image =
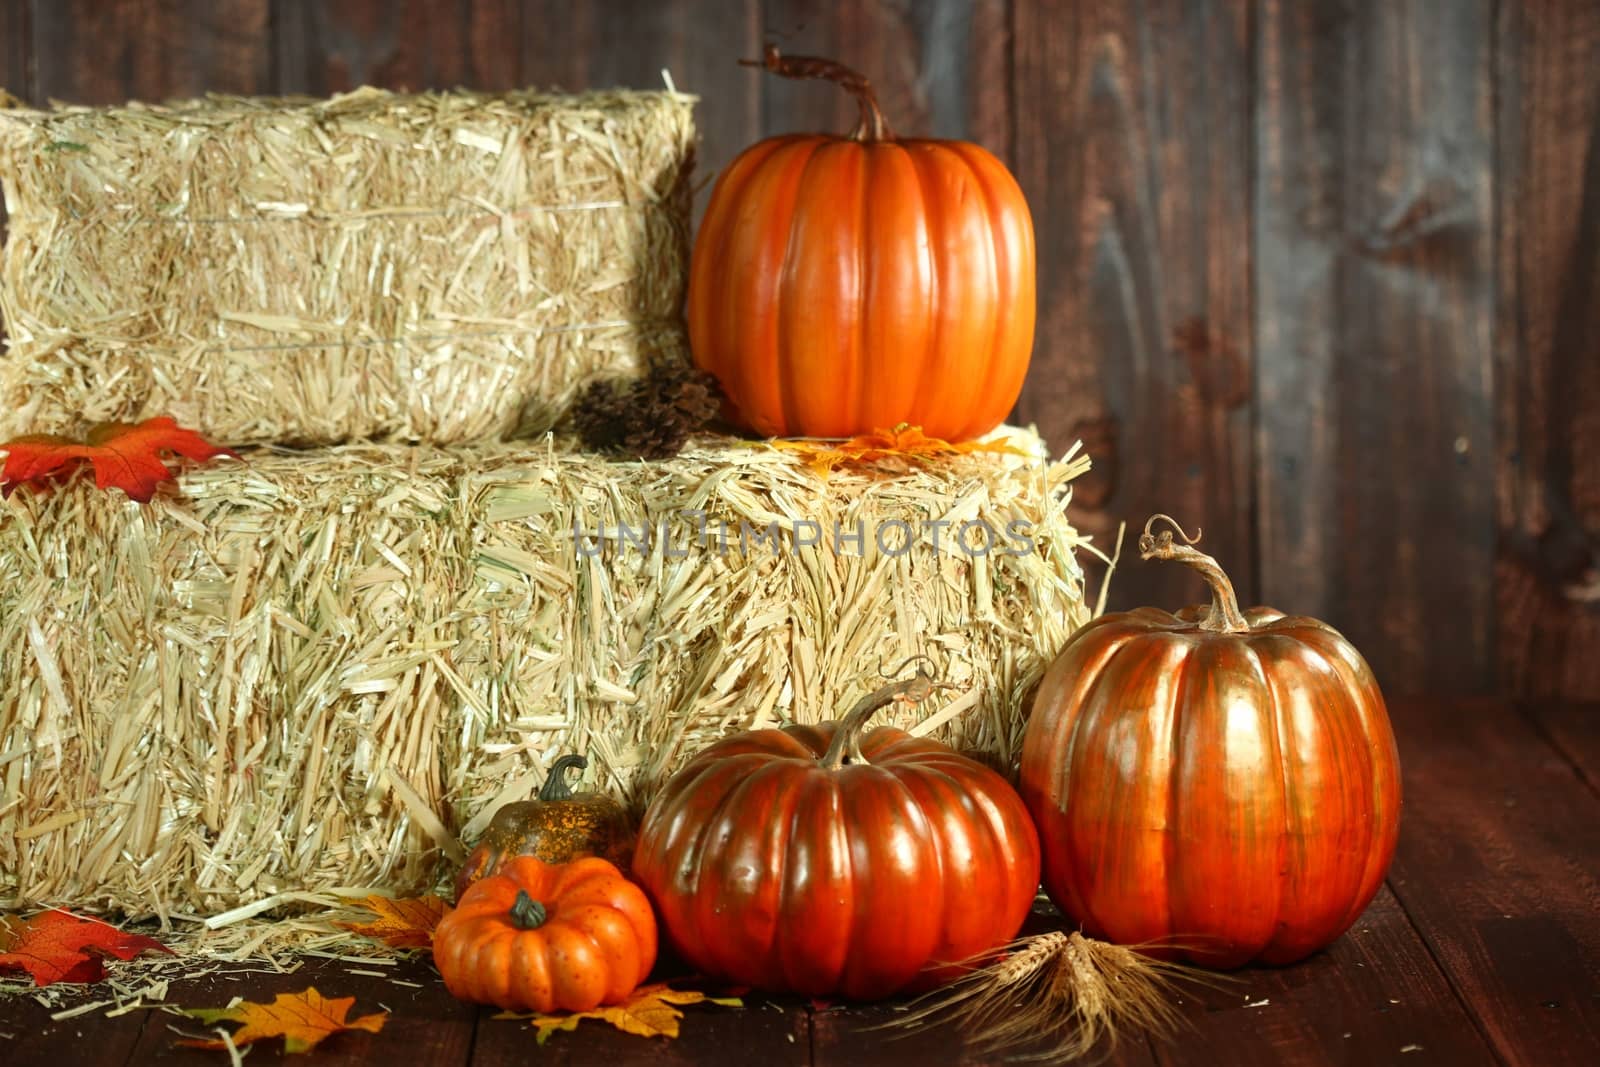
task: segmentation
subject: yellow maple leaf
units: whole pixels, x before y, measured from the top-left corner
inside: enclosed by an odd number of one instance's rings
[[[233,1007],[218,1009],[191,1009],[184,1012],[210,1026],[220,1022],[236,1022],[244,1025],[230,1035],[231,1044],[237,1047],[276,1037],[283,1037],[285,1053],[308,1052],[332,1034],[352,1030],[362,1030],[377,1034],[390,1014],[385,1011],[346,1020],[356,998],[326,998],[312,986],[299,993],[277,995],[271,1004],[244,1002]],[[191,1040],[179,1042],[184,1046],[209,1049],[226,1049],[230,1043],[222,1040]]]
[[[951,442],[925,435],[920,427],[903,423],[892,429],[880,429],[839,442],[798,439],[775,439],[769,442],[774,448],[800,455],[812,470],[824,476],[840,466],[849,463],[872,463],[894,459],[925,459],[938,456],[984,452],[1027,456],[1026,452],[1003,440]]]
[[[610,1024],[623,1032],[640,1036],[676,1038],[679,1034],[679,1021],[683,1014],[676,1006],[705,1003],[729,1007],[742,1007],[742,1000],[734,997],[712,997],[700,991],[673,990],[666,982],[640,986],[621,1004],[600,1007],[590,1011],[555,1014],[534,1014],[502,1013],[495,1018],[529,1020],[537,1032],[536,1042],[542,1046],[553,1032],[573,1031],[583,1019],[596,1019]]]
[[[416,948],[431,949],[434,929],[447,910],[447,905],[441,898],[431,895],[413,898],[395,898],[373,895],[363,899],[360,905],[377,915],[376,921],[365,923],[337,922],[336,925],[358,934],[376,939],[396,948]]]

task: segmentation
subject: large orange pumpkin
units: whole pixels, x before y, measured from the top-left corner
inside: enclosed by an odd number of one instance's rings
[[[1165,942],[1196,962],[1221,967],[1292,962],[1331,942],[1350,926],[1378,890],[1396,846],[1401,798],[1398,758],[1383,699],[1368,665],[1349,643],[1327,624],[1261,607],[1240,612],[1230,583],[1214,559],[1147,527],[1139,545],[1144,558],[1179,559],[1198,567],[1213,588],[1214,603],[1173,614],[1151,608],[1104,616],[1076,633],[1046,672],[1025,731],[1019,787],[1040,831],[1045,886],[1052,899],[1091,935],[1122,943]]]
[[[849,137],[802,134],[768,138],[747,149],[719,176],[693,250],[686,315],[695,362],[720,380],[733,420],[762,435],[846,437],[907,423],[949,441],[978,437],[1003,421],[1019,395],[1030,358],[1035,322],[1035,252],[1031,216],[1019,185],[1001,162],[975,143],[896,138],[890,133],[867,79],[833,62],[806,57],[783,57],[769,45],[765,67],[788,77],[826,77],[857,95],[862,121]]]
[[[862,733],[870,713],[894,699],[918,699],[931,691],[931,681],[921,674],[906,686],[887,686],[860,701],[843,721],[745,732],[715,743],[687,763],[652,801],[641,830],[632,872],[651,895],[668,936],[681,955],[705,974],[772,991],[870,1000],[962,973],[956,965],[1004,944],[1017,934],[1038,888],[1039,854],[1036,834],[1017,793],[999,774],[940,743],[885,726]]]

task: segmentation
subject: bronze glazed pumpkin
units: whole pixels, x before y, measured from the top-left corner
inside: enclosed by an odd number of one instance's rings
[[[470,854],[455,882],[457,899],[475,881],[499,870],[512,859],[521,855],[534,856],[548,863],[563,863],[592,854],[627,869],[634,842],[634,827],[624,807],[614,799],[597,792],[572,793],[564,778],[568,770],[585,770],[588,761],[582,755],[570,754],[557,759],[536,799],[502,805]]]
[[[704,974],[772,991],[872,1000],[963,972],[953,965],[1001,946],[1018,932],[1038,888],[1037,837],[1018,795],[997,773],[938,742],[884,726],[864,732],[869,715],[892,700],[918,701],[933,691],[933,681],[921,673],[911,682],[886,686],[862,699],[842,721],[745,732],[713,744],[685,765],[656,796],[642,827],[633,872],[650,894],[669,938],[683,957]]]
[[[934,437],[955,441],[981,436],[1006,418],[1020,392],[1031,354],[1035,322],[1035,250],[1031,214],[1016,180],[998,159],[978,145],[961,141],[895,138],[866,78],[834,62],[810,57],[785,57],[769,45],[763,66],[778,75],[830,79],[857,97],[862,121],[848,137],[800,134],[765,139],[745,151],[719,176],[693,249],[686,307],[694,362],[717,377],[729,402],[729,419],[765,436],[848,437],[908,422]]]
[[[1396,845],[1401,797],[1398,758],[1382,695],[1366,662],[1346,640],[1325,623],[1260,607],[1240,612],[1231,585],[1216,561],[1165,533],[1152,534],[1155,517],[1139,541],[1143,559],[1181,560],[1197,568],[1212,587],[1213,604],[1172,614],[1151,608],[1104,616],[1076,633],[1049,668],[1038,689],[1024,737],[1020,789],[1041,833],[1044,884],[1052,899],[1092,935],[1121,943],[1164,942],[1195,962],[1218,967],[1288,963],[1312,953],[1344,932],[1370,902],[1383,878]]]
[[[449,991],[458,998],[519,1012],[589,1011],[601,1004],[620,1003],[640,984],[655,963],[658,928],[644,893],[607,861],[588,856],[568,864],[548,864],[529,856],[513,857],[501,872],[475,882],[436,927],[433,939],[433,957]]]

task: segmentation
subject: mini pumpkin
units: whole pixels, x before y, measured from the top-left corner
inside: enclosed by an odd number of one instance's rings
[[[527,854],[551,863],[564,863],[586,855],[599,856],[626,870],[635,840],[633,823],[622,804],[600,792],[573,793],[566,782],[566,771],[588,767],[584,756],[570,753],[557,759],[536,798],[502,805],[470,854],[455,882],[457,899],[472,882],[501,870],[512,858]]]
[[[1370,668],[1352,645],[1326,623],[1261,607],[1240,611],[1230,582],[1215,559],[1154,529],[1154,517],[1139,540],[1142,558],[1182,561],[1196,568],[1212,587],[1213,603],[1174,614],[1148,607],[1104,616],[1075,633],[1042,678],[1024,736],[1019,787],[1041,833],[1044,884],[1051,898],[1091,935],[1122,943],[1167,943],[1195,962],[1228,969],[1253,961],[1280,965],[1300,959],[1335,939],[1356,920],[1378,890],[1396,846],[1401,802],[1399,763],[1385,704]]]
[[[532,856],[512,857],[501,872],[475,882],[434,930],[433,955],[448,990],[457,998],[517,1012],[586,1011],[625,1000],[653,968],[657,950],[657,926],[645,894],[608,861],[588,856],[567,864],[548,864]]]
[[[633,871],[658,907],[663,926],[678,952],[704,974],[771,991],[871,1000],[964,974],[956,965],[1002,946],[1017,933],[1037,892],[1040,859],[1037,837],[1021,799],[998,773],[936,741],[884,726],[865,731],[871,713],[892,701],[914,702],[933,691],[932,679],[921,673],[909,683],[887,685],[862,699],[842,721],[744,732],[715,743],[688,762],[659,793],[644,819]]]

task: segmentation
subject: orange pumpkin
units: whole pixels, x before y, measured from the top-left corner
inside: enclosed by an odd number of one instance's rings
[[[1104,616],[1074,634],[1042,679],[1024,735],[1019,787],[1040,831],[1044,884],[1051,898],[1091,935],[1122,943],[1167,942],[1193,961],[1216,967],[1294,962],[1333,940],[1352,924],[1377,892],[1396,846],[1401,798],[1398,758],[1383,699],[1368,665],[1348,641],[1323,622],[1259,607],[1240,612],[1230,583],[1214,559],[1147,526],[1139,545],[1143,558],[1182,560],[1196,567],[1213,587],[1213,604],[1173,614],[1148,607]]]
[[[939,742],[887,726],[866,729],[871,714],[891,702],[913,703],[931,694],[936,683],[921,671],[913,680],[885,686],[861,699],[843,720],[742,732],[716,742],[688,762],[659,792],[643,820],[634,872],[660,910],[661,920],[677,951],[702,973],[772,991],[870,1000],[950,980],[968,970],[961,963],[998,948],[1016,935],[1034,901],[1039,879],[1039,847],[1028,814],[1014,790],[998,773]]]
[[[1035,323],[1035,246],[1029,207],[1014,177],[994,155],[970,142],[893,137],[866,78],[834,62],[807,57],[783,57],[770,45],[763,65],[780,76],[828,78],[856,95],[862,120],[851,136],[787,135],[761,141],[741,154],[717,181],[692,254],[687,315],[694,362],[720,380],[731,420],[765,436],[847,437],[909,422],[935,437],[957,441],[982,435],[1004,420],[1020,393],[1030,357]]]
[[[591,856],[556,866],[526,855],[512,859],[499,873],[474,882],[434,930],[433,957],[449,991],[457,998],[517,1011],[584,1011],[625,1000],[651,970],[657,953],[657,926],[646,895],[608,862]]]

